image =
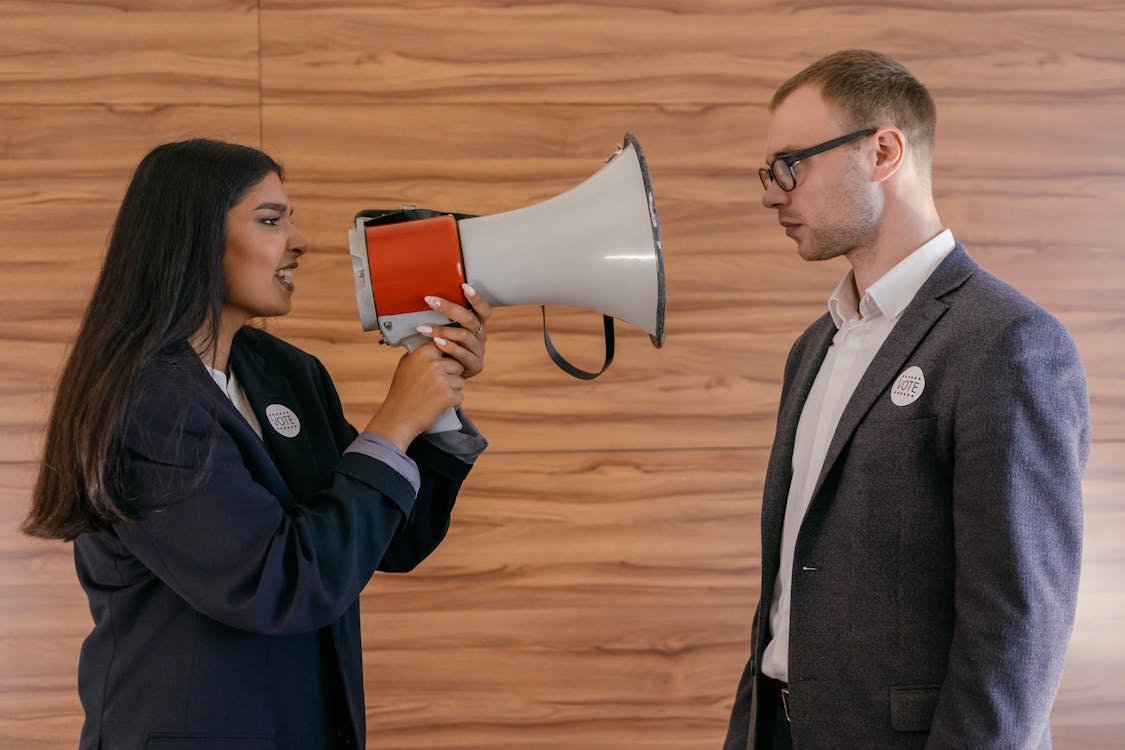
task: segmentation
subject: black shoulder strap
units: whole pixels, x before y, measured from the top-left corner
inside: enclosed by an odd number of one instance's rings
[[[551,358],[558,367],[573,377],[585,380],[592,380],[604,372],[612,362],[614,355],[614,338],[613,317],[603,315],[603,321],[605,341],[605,358],[601,369],[596,372],[590,372],[579,369],[565,360],[552,343],[548,332],[545,307],[541,306],[543,322],[544,339],[547,351]]]

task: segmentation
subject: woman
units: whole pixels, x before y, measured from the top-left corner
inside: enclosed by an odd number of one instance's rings
[[[427,556],[444,537],[457,490],[486,443],[468,420],[460,433],[421,436],[440,413],[461,403],[464,380],[482,371],[489,306],[472,288],[466,288],[473,310],[436,298],[427,301],[458,324],[425,332],[433,341],[401,359],[382,405],[359,436],[346,421],[333,383],[318,360],[246,323],[288,313],[305,240],[293,224],[279,164],[256,149],[213,141],[195,140],[158,146],[142,160],[122,202],[99,280],[60,383],[25,532],[74,541],[77,574],[89,599],[95,627],[81,648],[78,687],[86,715],[81,748],[363,748],[365,732],[358,596],[376,569],[406,572]]]

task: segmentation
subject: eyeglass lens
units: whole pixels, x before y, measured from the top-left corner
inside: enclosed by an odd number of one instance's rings
[[[796,181],[793,171],[787,161],[781,158],[777,158],[771,165],[771,173],[781,189],[787,192],[794,189]]]

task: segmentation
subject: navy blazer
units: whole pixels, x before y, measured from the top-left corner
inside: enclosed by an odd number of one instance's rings
[[[229,359],[264,432],[261,440],[218,387],[186,343],[164,353],[142,373],[123,442],[127,457],[121,469],[137,521],[75,539],[77,576],[88,596],[95,626],[81,648],[78,689],[86,714],[80,748],[266,749],[364,747],[365,725],[358,597],[375,570],[407,571],[427,556],[445,536],[457,490],[471,467],[419,438],[408,451],[422,472],[420,493],[397,471],[366,455],[344,451],[358,433],[346,422],[336,390],[319,360],[259,330],[245,328],[235,338]]]
[[[978,267],[958,245],[922,286],[863,375],[841,417],[798,534],[793,565],[789,659],[790,701],[794,747],[881,750],[916,748],[1050,748],[1049,713],[1059,685],[1076,604],[1082,537],[1081,477],[1090,444],[1086,380],[1076,348],[1063,326],[1031,301]],[[762,507],[762,591],[751,635],[751,653],[736,696],[724,750],[754,748],[757,664],[770,637],[769,613],[780,563],[780,546],[798,419],[837,328],[826,314],[797,339],[786,366],[776,434],[767,470]],[[902,375],[915,367],[925,379],[894,396]]]

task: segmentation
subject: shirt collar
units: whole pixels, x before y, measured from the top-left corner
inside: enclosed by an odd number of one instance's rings
[[[211,367],[210,365],[204,364],[204,366],[212,378],[222,391],[233,401],[236,397],[237,392],[240,386],[232,370],[229,376],[223,372]]]
[[[932,273],[954,247],[955,243],[951,230],[946,229],[911,253],[869,287],[862,300],[858,300],[853,271],[849,271],[837,286],[828,301],[828,309],[837,328],[860,314],[865,319],[881,314],[891,321],[897,320]]]

